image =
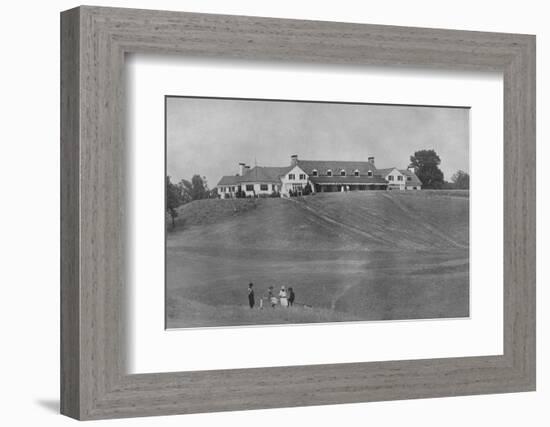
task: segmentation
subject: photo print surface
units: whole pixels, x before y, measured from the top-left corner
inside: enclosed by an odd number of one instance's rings
[[[470,302],[469,269],[469,107],[427,106],[174,96],[165,96],[166,197],[165,225],[165,308],[166,328],[188,328],[469,317]]]

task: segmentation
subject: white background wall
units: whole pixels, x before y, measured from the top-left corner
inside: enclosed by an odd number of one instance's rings
[[[0,188],[2,192],[0,215],[0,316],[2,332],[0,391],[2,404],[0,418],[2,425],[69,425],[73,421],[58,415],[59,347],[59,11],[76,6],[79,2],[58,0],[47,2],[4,2],[2,9],[2,56],[0,86],[1,125]],[[456,426],[483,425],[506,426],[547,426],[550,422],[549,328],[550,316],[548,311],[550,271],[544,264],[549,255],[548,223],[543,220],[550,217],[549,189],[538,185],[538,392],[527,393],[270,410],[109,421],[109,425],[140,426],[151,425],[224,426],[239,425],[286,426],[310,424],[317,426],[354,425]],[[544,121],[550,114],[548,80],[550,65],[548,12],[543,1],[496,1],[462,0],[458,2],[390,0],[371,2],[344,0],[333,2],[286,0],[232,0],[132,1],[113,0],[93,2],[98,5],[311,19],[538,34],[538,170],[539,182],[543,182],[543,166],[550,162],[548,139],[548,126]]]

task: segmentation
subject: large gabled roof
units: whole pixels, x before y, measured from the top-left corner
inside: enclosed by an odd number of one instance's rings
[[[366,161],[346,161],[324,160],[298,160],[297,165],[305,171],[307,175],[311,176],[316,169],[319,175],[326,175],[327,170],[332,170],[333,174],[338,173],[343,169],[348,174],[352,174],[355,170],[359,171],[360,175],[367,175],[369,170],[373,172],[373,174],[377,174],[377,170],[373,163]]]
[[[392,167],[388,168],[377,169],[377,174],[384,177],[394,170],[401,172],[400,170],[395,167]]]
[[[279,183],[282,176],[293,168],[289,166],[283,167],[276,167],[256,166],[251,169],[245,174],[241,178],[241,182],[260,182],[275,183]]]
[[[280,183],[280,177],[287,173],[290,170],[294,168],[291,166],[281,167],[277,167],[255,166],[249,170],[242,176],[237,175],[235,176],[223,176],[217,185],[235,185],[245,183]]]
[[[223,176],[220,180],[217,185],[234,185],[238,184],[241,177],[241,176],[236,175],[234,176]]]

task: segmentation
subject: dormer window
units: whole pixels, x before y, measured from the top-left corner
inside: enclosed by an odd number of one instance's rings
[[[332,177],[332,171],[333,170],[329,169],[327,171],[327,176]]]
[[[346,176],[346,171],[345,170],[341,170],[340,173],[341,176]]]
[[[367,173],[367,176],[372,177],[373,175],[373,173],[370,169]]]
[[[354,172],[354,175],[355,177],[359,177],[360,175],[359,170],[356,169]]]
[[[318,172],[315,168],[312,172],[312,176],[316,177],[318,176]]]

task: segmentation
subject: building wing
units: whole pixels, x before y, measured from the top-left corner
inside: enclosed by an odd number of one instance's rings
[[[406,170],[399,170],[401,173],[407,177],[407,185],[413,185],[418,186],[422,185],[422,183],[415,173],[409,170],[405,169]]]
[[[236,185],[244,183],[272,183],[279,184],[282,176],[293,168],[289,166],[283,167],[272,167],[256,166],[246,171],[243,175],[223,176],[218,183],[217,186],[226,185]]]

